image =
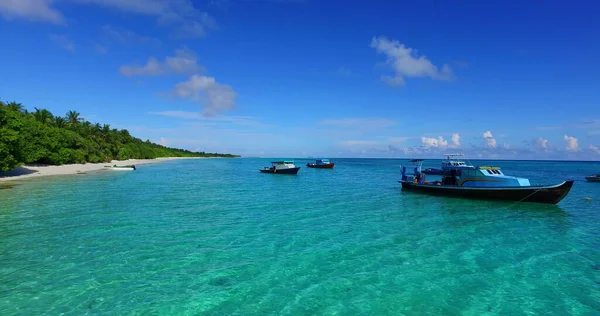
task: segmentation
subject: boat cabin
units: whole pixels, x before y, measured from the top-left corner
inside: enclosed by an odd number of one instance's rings
[[[468,165],[458,165],[454,168],[450,169],[450,174],[443,177],[442,180],[442,184],[452,184],[465,187],[485,187],[530,186],[530,183],[528,179],[515,177],[506,175],[497,167],[484,166],[476,167]],[[457,170],[460,170],[460,176],[456,175]]]
[[[470,162],[451,157],[463,156],[460,154],[452,154],[450,155],[444,155],[448,158],[442,162],[442,180],[433,182],[435,185],[452,185],[464,187],[512,187],[531,186],[528,179],[509,176],[504,174],[499,167],[485,166],[473,166]],[[421,173],[420,166],[415,169],[415,175],[410,180],[421,184],[430,184],[425,177],[425,174]],[[420,159],[412,162],[421,163]]]
[[[468,164],[463,160],[465,159],[457,158],[454,157],[461,157],[464,155],[460,154],[446,154],[446,160],[442,161],[442,169],[444,170],[461,169],[466,168],[473,167],[470,163]]]
[[[284,169],[295,168],[294,162],[292,161],[273,161],[275,162],[271,162],[272,166],[271,169],[279,169],[277,170]]]
[[[326,165],[330,164],[330,163],[329,159],[317,159],[316,162],[317,165]]]

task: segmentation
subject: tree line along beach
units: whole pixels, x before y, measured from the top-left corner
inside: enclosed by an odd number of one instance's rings
[[[168,147],[153,143],[148,140],[144,141],[131,135],[128,130],[111,128],[109,124],[93,123],[83,119],[77,111],[68,111],[65,116],[57,116],[45,109],[34,108],[34,111],[29,111],[21,103],[0,101],[0,181],[52,175],[73,174],[102,170],[107,163],[148,164],[174,159],[193,158],[209,158],[213,157],[232,158],[240,156],[229,154],[198,152]]]

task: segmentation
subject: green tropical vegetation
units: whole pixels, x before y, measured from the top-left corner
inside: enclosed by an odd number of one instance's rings
[[[162,157],[239,157],[231,154],[224,154],[197,152],[180,149],[170,148],[134,137],[126,130],[111,129],[109,124],[94,124],[81,118],[79,113],[75,111],[68,111],[64,117],[54,115],[48,110],[35,108],[34,112],[28,112],[21,103],[0,101],[0,171],[8,171],[24,164],[39,164],[58,165],[74,163],[91,163],[108,162],[114,159],[120,160],[133,159],[152,159]]]

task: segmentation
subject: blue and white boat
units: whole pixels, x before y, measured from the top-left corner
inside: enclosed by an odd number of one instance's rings
[[[265,167],[262,169],[258,169],[261,173],[284,174],[289,174],[296,175],[298,172],[300,168],[295,166],[293,161],[275,161],[271,162],[272,166],[270,167]]]
[[[402,177],[400,181],[403,189],[443,196],[452,196],[481,199],[492,199],[509,200],[521,202],[533,202],[555,204],[561,201],[569,192],[573,184],[573,180],[565,181],[556,185],[531,185],[529,179],[505,175],[499,167],[487,166],[473,166],[470,162],[455,158],[462,154],[444,155],[449,158],[442,162],[442,176],[441,181],[427,181],[426,176],[421,170],[423,160],[413,160],[416,164],[413,175],[406,175],[406,167],[402,167]]]

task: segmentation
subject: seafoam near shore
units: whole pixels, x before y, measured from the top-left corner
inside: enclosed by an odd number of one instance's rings
[[[201,159],[204,157],[172,157],[170,158],[144,159],[133,159],[120,161],[118,160],[114,160],[109,163],[98,163],[72,164],[57,166],[23,166],[7,172],[0,172],[0,182],[6,181],[18,180],[48,176],[68,175],[108,170],[105,166],[110,165],[138,165],[158,163],[166,161],[184,159]]]

